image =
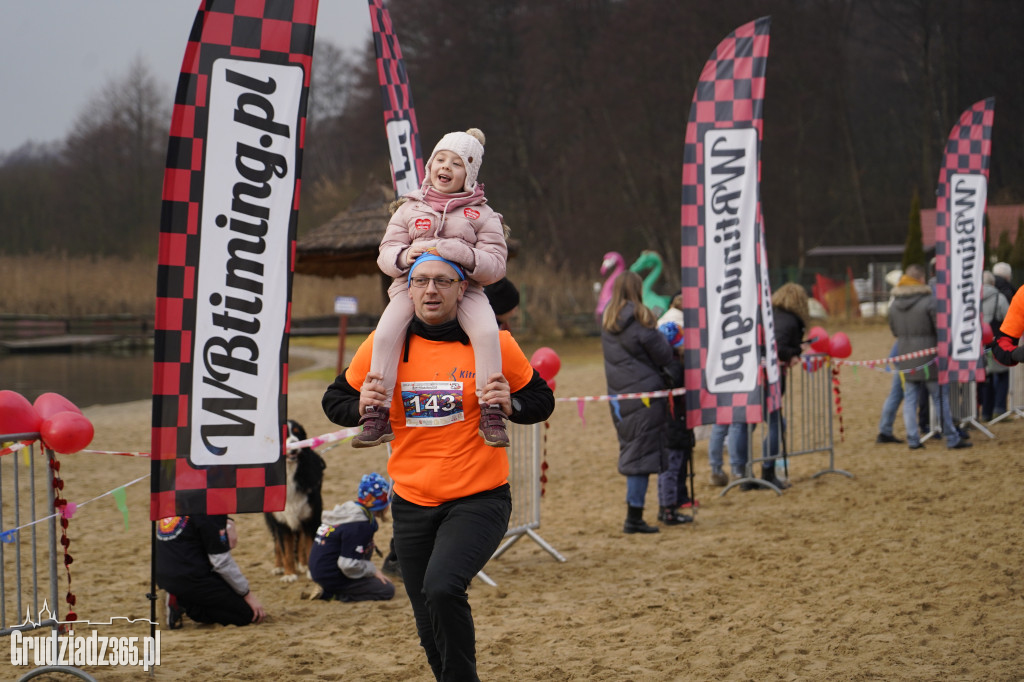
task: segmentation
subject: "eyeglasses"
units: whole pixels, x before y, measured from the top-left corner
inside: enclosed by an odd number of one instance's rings
[[[444,290],[449,288],[458,280],[450,278],[442,277],[431,278],[425,277],[412,277],[411,282],[412,286],[418,288],[426,288],[429,282],[433,282],[435,286],[438,290]]]

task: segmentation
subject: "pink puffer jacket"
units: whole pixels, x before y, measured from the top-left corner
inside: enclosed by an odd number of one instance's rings
[[[469,280],[481,286],[494,283],[506,275],[507,248],[500,215],[491,209],[483,198],[477,203],[458,207],[443,214],[431,208],[422,198],[422,192],[416,191],[407,195],[410,200],[401,205],[392,216],[380,246],[378,264],[383,273],[396,278],[403,277],[408,273],[408,267],[404,266],[403,253],[416,241],[423,246],[435,248],[440,256],[464,266]]]

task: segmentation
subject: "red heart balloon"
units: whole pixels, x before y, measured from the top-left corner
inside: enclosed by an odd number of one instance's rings
[[[556,388],[556,380],[554,379],[548,379],[550,380],[546,380],[546,382],[550,389],[554,392]]]
[[[5,390],[0,390],[0,434],[37,433],[40,429],[41,418],[31,403],[23,396],[15,391]]]
[[[560,361],[559,357],[555,351],[548,347],[541,347],[534,352],[530,359],[530,363],[546,381],[553,379],[560,369]]]
[[[819,353],[827,353],[829,350],[829,336],[825,329],[819,326],[814,326],[807,333],[807,337],[810,342],[811,349]]]
[[[94,428],[88,418],[77,412],[65,411],[53,415],[44,421],[40,427],[40,432],[44,444],[49,448],[61,454],[71,454],[79,452],[90,444],[94,435]]]
[[[982,321],[982,344],[986,346],[993,341],[994,335],[993,329],[989,323]]]
[[[849,357],[852,352],[852,347],[848,336],[843,332],[837,332],[830,341],[829,353],[832,357],[841,359]]]
[[[68,399],[60,394],[50,392],[44,393],[37,397],[33,404],[41,420],[45,420],[52,416],[61,412],[73,412],[81,414],[81,410]]]

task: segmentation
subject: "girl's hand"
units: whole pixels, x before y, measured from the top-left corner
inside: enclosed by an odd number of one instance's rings
[[[406,261],[406,268],[411,267],[415,260],[425,253],[435,251],[436,240],[419,240],[412,243],[408,249],[404,253],[403,257]]]
[[[423,255],[424,249],[418,244],[413,244],[413,246],[409,247],[402,256],[402,257],[406,263],[406,267],[412,267],[416,260],[418,258]]]
[[[493,405],[498,405],[506,416],[512,415],[512,408],[510,394],[510,385],[504,376],[500,373],[495,373],[488,378],[488,382],[484,386],[480,401],[482,403]]]
[[[359,415],[365,415],[367,406],[385,406],[386,394],[382,380],[382,376],[375,373],[368,373],[365,378],[360,390],[359,411]]]

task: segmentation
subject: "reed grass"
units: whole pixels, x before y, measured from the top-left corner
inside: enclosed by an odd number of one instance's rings
[[[66,253],[0,256],[0,314],[69,317],[112,315],[152,316],[155,311],[156,259],[134,257],[129,259],[98,256],[73,256]],[[553,268],[518,257],[509,264],[509,276],[521,291],[521,318],[516,330],[532,335],[557,337],[576,334],[591,321],[596,299],[592,278],[570,273],[567,268]],[[386,303],[379,275],[365,275],[353,278],[324,278],[297,274],[293,281],[292,314],[294,319],[333,315],[335,296],[355,296],[359,302],[359,312],[376,316],[382,312]]]
[[[0,256],[0,276],[2,280],[0,300],[0,312],[7,314],[68,317],[107,314],[153,315],[156,267],[155,260],[138,257],[129,259],[93,256],[72,256],[65,253]]]

